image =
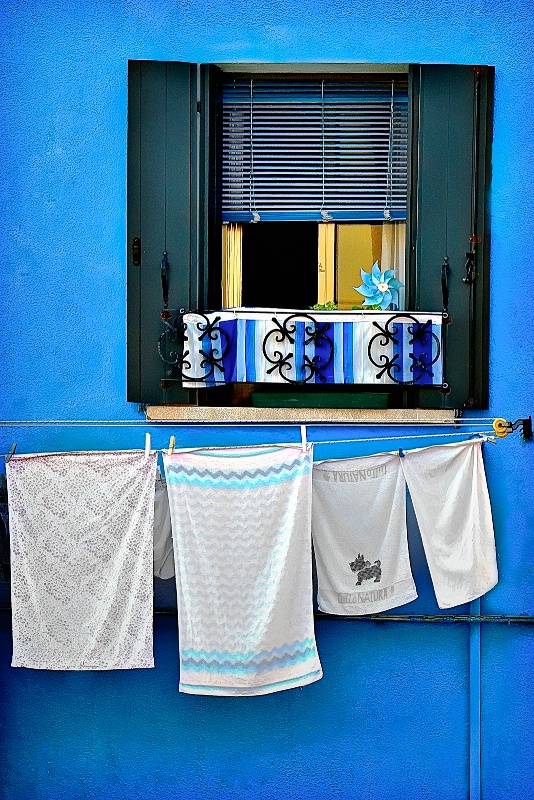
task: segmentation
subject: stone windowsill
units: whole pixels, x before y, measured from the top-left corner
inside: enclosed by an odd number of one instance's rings
[[[146,417],[148,421],[195,423],[250,423],[254,424],[277,423],[313,423],[317,424],[340,423],[367,424],[391,424],[452,425],[458,413],[453,410],[405,409],[343,409],[291,408],[225,407],[206,407],[187,405],[164,405],[160,406],[147,406]]]

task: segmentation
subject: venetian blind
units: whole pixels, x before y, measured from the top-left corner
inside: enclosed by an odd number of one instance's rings
[[[222,165],[222,221],[315,220],[367,220],[404,219],[406,215],[408,98],[406,83],[399,80],[372,81],[233,79],[223,86]]]

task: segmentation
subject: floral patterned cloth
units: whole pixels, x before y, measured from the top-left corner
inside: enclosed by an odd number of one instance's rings
[[[7,465],[12,562],[13,666],[41,669],[76,670],[97,670],[153,667],[153,608],[152,591],[154,490],[156,475],[157,452],[145,456],[144,451],[121,451],[117,452],[79,452],[13,456]]]

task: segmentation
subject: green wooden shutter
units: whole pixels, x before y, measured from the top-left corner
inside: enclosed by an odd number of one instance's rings
[[[448,394],[422,389],[414,393],[412,403],[423,407],[486,408],[488,403],[489,238],[487,213],[492,129],[493,68],[451,65],[418,65],[411,68],[410,83],[411,100],[410,141],[410,196],[408,222],[408,252],[410,276],[410,307],[419,310],[439,310],[443,308],[442,287],[442,264],[448,258],[448,312],[453,322],[446,327],[445,360],[445,379],[451,388]],[[468,255],[472,251],[474,278],[472,282],[466,282]]]
[[[207,265],[212,246],[215,272],[219,255],[213,244],[215,215],[210,188],[210,167],[216,154],[210,155],[209,143],[214,127],[210,89],[213,82],[209,68],[202,69],[193,64],[173,62],[130,61],[128,75],[128,307],[127,336],[128,400],[147,403],[190,402],[192,392],[183,388],[158,354],[158,341],[164,325],[160,316],[163,307],[161,263],[165,251],[168,259],[168,309],[205,309],[208,294]],[[141,253],[140,264],[134,265],[133,241],[140,238]]]

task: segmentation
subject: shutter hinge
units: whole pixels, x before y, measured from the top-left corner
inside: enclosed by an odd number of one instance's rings
[[[201,111],[201,101],[197,101],[196,105],[196,109],[197,113],[200,113]]]

